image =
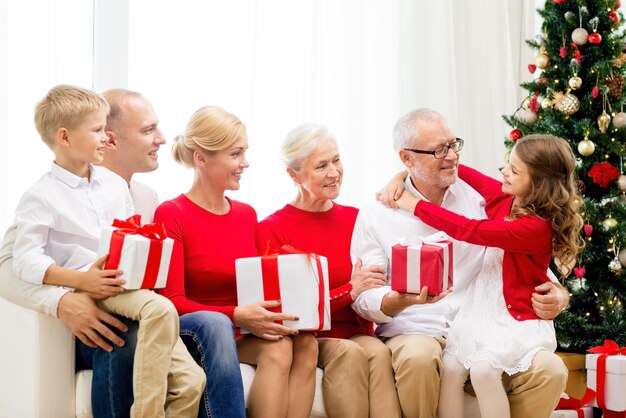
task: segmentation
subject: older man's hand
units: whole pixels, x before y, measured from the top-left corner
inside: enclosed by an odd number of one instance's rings
[[[562,284],[555,282],[546,282],[536,287],[531,299],[533,308],[537,316],[542,319],[547,320],[552,319],[559,315],[568,305],[570,299],[569,292]]]
[[[445,290],[439,294],[434,296],[428,296],[428,287],[426,286],[421,289],[420,294],[406,293],[401,293],[396,291],[392,291],[384,296],[381,303],[381,311],[386,315],[392,317],[398,314],[408,307],[417,304],[434,303],[440,300],[449,294],[452,290],[452,288]]]

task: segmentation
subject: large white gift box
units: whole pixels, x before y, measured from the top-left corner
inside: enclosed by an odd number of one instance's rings
[[[552,412],[550,418],[593,418],[593,407],[587,406],[575,409],[570,409],[556,410]]]
[[[117,277],[126,281],[123,287],[127,289],[151,289],[162,288],[166,285],[172,251],[174,242],[171,238],[167,238],[163,225],[159,223],[141,226],[139,214],[124,221],[114,220],[113,226],[103,228],[101,234],[98,250],[98,258],[108,254],[104,269],[121,269],[124,273]]]
[[[606,371],[603,377],[598,375],[598,359],[603,354],[586,354],[587,386],[597,392],[593,406],[598,406],[613,411],[626,411],[626,356],[619,354],[606,356]],[[598,378],[604,378],[604,405],[599,405],[598,399],[600,395],[598,392]]]
[[[328,265],[326,257],[310,254],[299,254],[287,254],[267,255],[259,257],[241,258],[236,260],[236,275],[238,302],[239,306],[255,303],[260,301],[281,300],[281,305],[275,311],[298,316],[298,321],[280,321],[286,326],[301,330],[330,330],[330,310],[328,272]]]

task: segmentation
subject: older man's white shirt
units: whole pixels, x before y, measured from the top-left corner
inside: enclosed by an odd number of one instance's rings
[[[359,295],[351,307],[364,318],[376,322],[376,335],[383,337],[391,337],[402,334],[414,334],[418,333],[434,336],[446,336],[449,324],[458,310],[461,301],[468,286],[476,277],[482,266],[485,247],[468,244],[461,241],[453,240],[454,274],[453,292],[437,303],[411,306],[394,317],[387,316],[381,310],[381,303],[384,296],[392,290],[389,286],[368,290]],[[390,275],[391,247],[404,239],[417,236],[425,237],[437,232],[412,214],[398,209],[391,209],[378,202],[371,202],[359,211],[354,230],[351,245],[351,254],[353,265],[359,257],[365,267],[378,264],[385,266]],[[485,202],[481,195],[460,179],[446,192],[441,206],[471,219],[483,219],[487,217],[484,210]],[[423,198],[415,188],[408,177],[405,183],[406,189],[415,195]]]

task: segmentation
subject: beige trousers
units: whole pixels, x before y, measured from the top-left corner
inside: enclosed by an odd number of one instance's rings
[[[104,310],[138,321],[139,325],[133,370],[133,385],[134,401],[131,411],[131,418],[176,417],[196,417],[206,381],[206,377],[203,370],[190,355],[179,336],[179,316],[170,300],[149,290],[142,289],[130,291],[99,301],[98,305]]]
[[[319,349],[318,366],[324,369],[323,390],[325,409],[329,418],[396,418],[401,416],[400,406],[395,389],[390,351],[384,343],[374,336],[358,335],[349,339],[327,338],[318,338]]]
[[[392,363],[395,374],[396,386],[403,416],[409,418],[436,418],[439,393],[440,373],[442,366],[441,357],[446,339],[417,334],[401,335],[390,338],[385,341],[392,354]],[[529,370],[510,376],[504,374],[502,380],[509,400],[511,411],[511,418],[545,418],[549,417],[565,387],[568,372],[561,359],[553,353],[541,351],[535,357]]]

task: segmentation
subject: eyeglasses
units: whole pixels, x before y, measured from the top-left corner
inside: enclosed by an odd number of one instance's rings
[[[455,153],[459,153],[462,149],[464,145],[464,140],[460,138],[455,138],[455,142],[446,145],[442,145],[438,147],[433,150],[421,150],[408,148],[404,148],[405,151],[410,151],[416,153],[433,155],[437,159],[442,159],[447,156],[450,149]]]

